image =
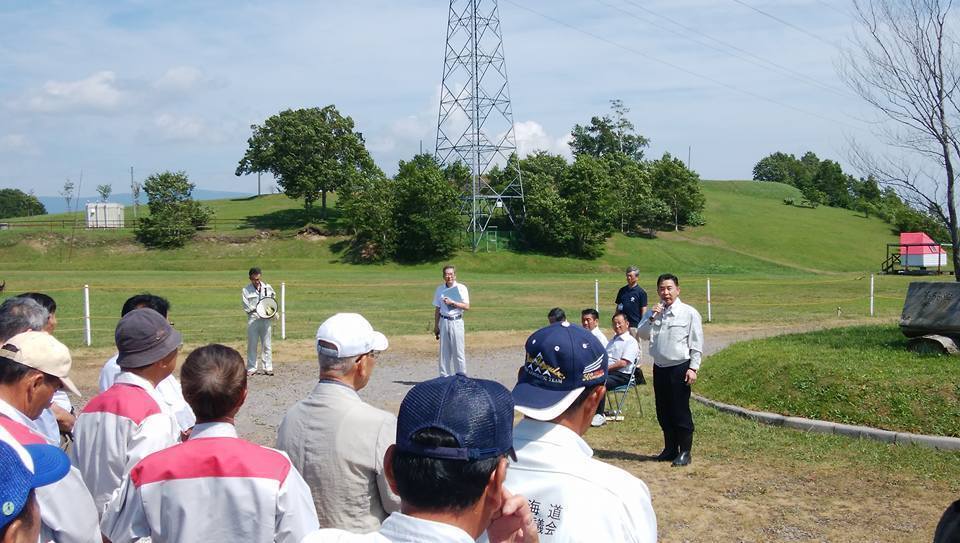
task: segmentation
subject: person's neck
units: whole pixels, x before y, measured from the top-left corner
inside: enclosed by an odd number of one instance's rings
[[[152,365],[141,368],[136,368],[124,369],[121,370],[136,375],[152,384],[155,389],[158,386],[160,382],[164,380],[169,374],[160,371]]]
[[[486,529],[489,522],[484,523],[480,511],[480,507],[476,506],[460,511],[432,511],[420,509],[402,502],[401,505],[401,513],[416,518],[450,525],[459,528],[468,534],[476,541]]]
[[[354,390],[359,390],[356,385],[353,378],[353,374],[344,375],[339,373],[331,372],[321,372],[319,378],[322,382],[323,380],[330,381],[335,381],[344,385]]]
[[[586,411],[582,409],[571,412],[567,412],[548,422],[567,428],[582,437],[590,426],[593,411],[590,412],[589,418],[585,415]]]
[[[212,419],[204,419],[198,418],[195,424],[203,424],[224,423],[236,426],[235,425],[235,417],[230,415],[226,416]]]
[[[10,385],[0,385],[0,400],[2,400],[11,406],[25,416],[26,416],[27,405],[24,395]]]

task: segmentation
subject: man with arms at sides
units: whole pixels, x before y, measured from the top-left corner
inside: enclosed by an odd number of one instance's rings
[[[386,479],[383,462],[385,451],[394,442],[396,431],[396,418],[391,414],[363,402],[357,392],[367,385],[374,371],[378,354],[388,348],[387,337],[374,330],[365,318],[355,313],[338,313],[322,323],[317,332],[317,348],[320,371],[319,382],[308,396],[290,408],[279,427],[277,448],[287,453],[310,487],[321,527],[342,529],[360,533],[376,530],[390,513],[399,510],[400,500],[392,490]]]
[[[639,355],[639,344],[630,332],[628,323],[625,314],[617,312],[613,317],[612,322],[614,335],[606,346],[609,363],[607,368],[608,372],[605,383],[605,388],[609,390],[627,384],[635,368],[635,362]],[[604,414],[605,401],[601,401],[597,407],[597,411],[593,418],[591,425],[595,427],[602,426],[606,420]]]
[[[303,543],[339,542],[472,543],[486,531],[491,542],[511,541],[529,543],[539,541],[527,501],[521,496],[513,496],[504,487],[503,483],[507,468],[507,456],[512,456],[513,403],[507,390],[496,382],[455,375],[425,381],[413,387],[402,402],[398,417],[396,443],[389,448],[385,460],[388,480],[401,499],[401,511],[393,513],[385,520],[379,532],[358,535],[339,530],[321,530],[307,537]]]
[[[630,266],[626,268],[625,273],[627,284],[620,288],[615,299],[616,308],[614,312],[622,312],[626,317],[629,324],[630,332],[636,339],[637,329],[643,316],[647,310],[648,299],[647,294],[644,289],[639,286],[638,281],[638,277],[639,271],[637,266]]]
[[[581,311],[581,325],[595,336],[602,345],[607,345],[608,340],[602,331],[599,326],[599,314],[597,310],[592,308],[587,308]]]
[[[151,309],[134,309],[120,320],[115,330],[115,341],[119,352],[118,363],[122,371],[112,387],[91,399],[78,417],[74,432],[75,440],[70,452],[72,462],[79,470],[96,503],[98,512],[102,513],[103,507],[120,485],[123,479],[138,462],[151,453],[167,448],[179,441],[180,431],[176,419],[155,387],[175,370],[179,348],[182,343],[181,334],[172,327],[163,316]]]
[[[170,409],[175,415],[179,426],[182,432],[187,432],[195,423],[196,419],[191,408],[183,397],[181,385],[172,373],[157,385],[156,390]],[[170,303],[165,298],[147,293],[141,293],[133,296],[126,300],[122,307],[121,318],[135,309],[144,308],[152,309],[169,321],[169,315]],[[104,392],[112,386],[121,372],[121,367],[116,363],[120,353],[117,353],[107,360],[99,375],[99,392]]]
[[[266,542],[296,543],[318,527],[310,490],[298,472],[283,453],[240,439],[234,425],[235,418],[247,396],[247,376],[243,357],[235,349],[213,343],[195,350],[187,357],[181,371],[184,394],[197,415],[198,422],[187,441],[149,455],[136,465],[106,508],[101,524],[105,539],[114,542],[133,542],[149,536],[155,542]]]
[[[27,447],[49,444],[34,421],[42,409],[51,402],[54,392],[63,387],[79,395],[69,376],[72,360],[68,348],[46,332],[27,331],[6,340],[0,348],[0,426],[20,444]],[[71,467],[66,476],[57,482],[37,490],[37,499],[41,506],[41,532],[45,541],[88,543],[99,541],[99,529],[97,525],[97,511],[92,497],[77,470]]]
[[[273,376],[271,338],[272,318],[261,318],[256,311],[258,305],[263,298],[275,298],[275,290],[261,279],[262,273],[260,268],[254,267],[249,270],[248,275],[250,282],[242,290],[242,306],[248,317],[247,330],[247,375],[255,375],[258,371],[259,362],[262,362],[262,371],[264,375]],[[261,347],[260,355],[258,359],[258,342]]]
[[[607,355],[602,345],[582,327],[552,325],[534,332],[525,342],[526,358],[519,380],[512,393],[517,409],[524,417],[514,429],[514,444],[517,460],[509,466],[505,486],[511,491],[528,498],[542,542],[654,542],[657,538],[656,520],[649,491],[644,482],[625,471],[592,458],[593,451],[582,438],[587,431],[605,392]]]
[[[0,428],[0,543],[33,543],[50,540],[45,536],[41,540],[42,524],[41,513],[37,494],[38,490],[59,481],[69,473],[70,466],[68,458],[59,448],[46,444],[24,446],[15,440],[11,434]]]
[[[674,467],[688,465],[691,461],[691,452],[694,427],[689,402],[692,386],[695,382],[701,362],[703,347],[703,335],[701,315],[695,309],[680,300],[679,280],[674,274],[661,274],[657,280],[658,294],[661,300],[645,317],[639,331],[640,336],[650,340],[650,351],[654,364],[654,387],[657,417],[664,436],[664,449],[656,458],[660,461],[671,461]]]
[[[73,412],[73,405],[65,391],[59,390],[54,394],[53,401],[49,408],[45,409],[38,422],[49,441],[60,444],[61,434],[71,434],[76,418]],[[56,329],[57,323],[56,313],[57,305],[53,298],[43,293],[35,292],[29,292],[17,296],[21,298],[30,298],[42,305],[48,311],[48,317],[42,331],[52,335]]]
[[[442,270],[444,282],[436,288],[433,301],[435,309],[434,316],[434,333],[439,341],[439,360],[438,364],[440,376],[446,376],[460,373],[466,375],[465,346],[463,312],[470,309],[469,293],[466,286],[456,281],[456,274],[455,267],[451,265],[445,265]]]

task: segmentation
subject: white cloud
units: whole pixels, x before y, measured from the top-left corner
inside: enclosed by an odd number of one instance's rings
[[[159,138],[166,141],[195,142],[218,142],[223,140],[223,134],[218,130],[212,129],[202,120],[195,117],[176,115],[168,113],[160,113],[154,117],[153,124]]]
[[[191,90],[205,82],[204,74],[200,69],[190,66],[177,66],[167,70],[154,84],[154,87],[161,91],[170,92],[186,92]]]
[[[559,154],[568,158],[572,156],[568,143],[571,137],[569,133],[556,139],[549,135],[541,124],[531,120],[514,123],[514,129],[518,155],[524,157],[537,151],[544,151],[554,154]]]
[[[124,94],[116,85],[116,74],[111,71],[100,71],[86,78],[75,81],[48,81],[44,84],[40,93],[27,99],[26,104],[27,108],[32,111],[45,113],[78,110],[87,110],[110,111],[120,106],[124,99]]]
[[[17,154],[37,154],[36,146],[23,134],[8,134],[0,137],[0,152],[5,152]]]

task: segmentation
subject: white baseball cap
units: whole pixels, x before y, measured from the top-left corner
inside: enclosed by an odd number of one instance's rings
[[[68,377],[72,364],[71,356],[68,348],[49,333],[37,331],[27,331],[16,335],[6,341],[0,349],[0,356],[50,375],[59,378],[66,389],[76,395],[81,396],[79,390]]]
[[[317,331],[317,353],[338,358],[344,358],[361,355],[373,351],[385,351],[388,347],[388,341],[385,335],[373,329],[372,325],[361,315],[356,313],[338,313],[329,318],[321,324]],[[334,348],[321,344],[321,341],[334,346]]]

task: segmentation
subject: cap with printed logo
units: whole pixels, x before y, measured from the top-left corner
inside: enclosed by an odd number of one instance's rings
[[[16,335],[6,341],[0,348],[0,356],[50,375],[59,378],[67,390],[76,395],[81,396],[77,387],[68,377],[72,364],[72,360],[69,349],[62,343],[48,333],[39,331],[27,331]]]
[[[511,392],[518,411],[530,418],[545,421],[552,420],[564,412],[586,387],[604,383],[606,379],[608,358],[605,348],[591,332],[581,327],[562,322],[550,325],[531,334],[525,344],[526,357],[517,384]]]

